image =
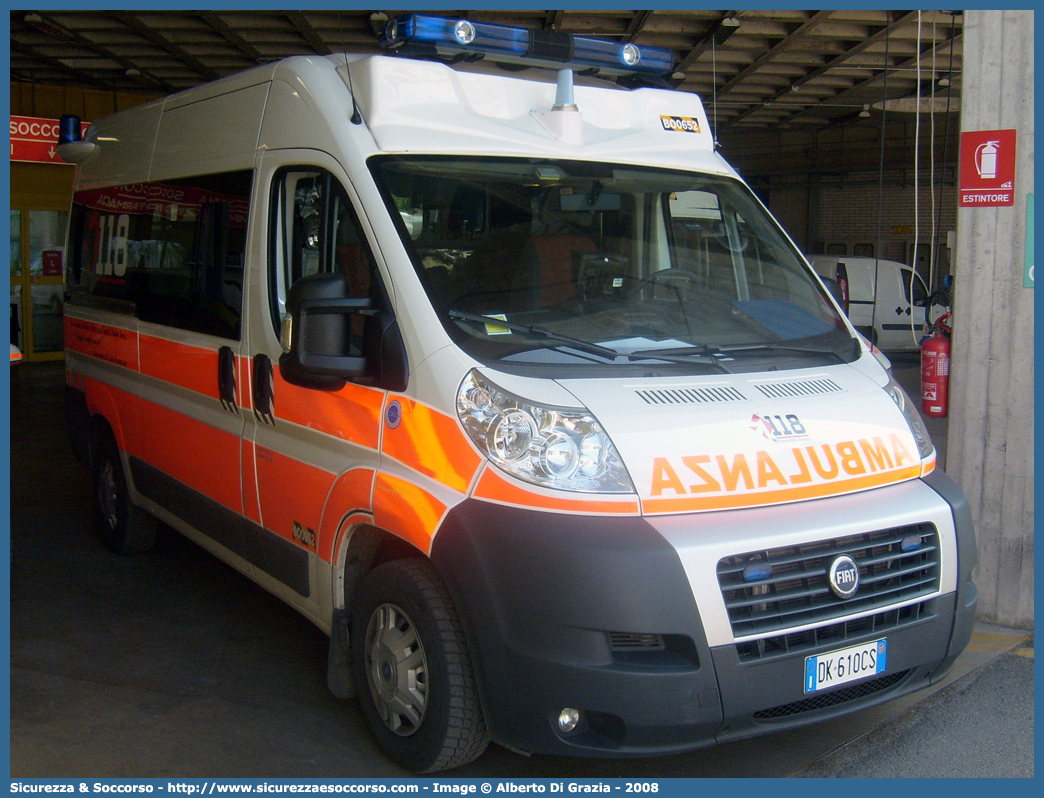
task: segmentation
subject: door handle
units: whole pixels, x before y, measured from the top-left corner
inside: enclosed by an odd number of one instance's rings
[[[275,424],[274,413],[274,388],[273,367],[270,358],[264,354],[256,354],[253,359],[252,380],[254,414],[261,421],[267,424]]]
[[[223,345],[218,351],[218,383],[219,397],[223,408],[230,412],[238,414],[238,407],[236,402],[235,355],[231,348]]]

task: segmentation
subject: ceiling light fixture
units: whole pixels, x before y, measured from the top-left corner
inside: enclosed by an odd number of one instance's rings
[[[733,35],[738,29],[741,23],[738,19],[730,17],[726,17],[719,22],[711,32],[710,39],[714,46],[719,47]]]
[[[70,40],[74,37],[66,30],[57,25],[44,21],[41,15],[34,13],[27,13],[22,19],[25,24],[37,31],[52,38],[66,40]]]
[[[870,109],[870,104],[864,104],[862,109],[858,115],[861,118],[868,118],[871,116]]]

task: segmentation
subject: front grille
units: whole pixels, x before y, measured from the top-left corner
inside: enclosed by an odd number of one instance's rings
[[[794,627],[825,623],[847,616],[879,610],[934,593],[938,590],[940,569],[938,532],[932,524],[925,523],[877,531],[820,542],[747,553],[723,558],[717,565],[718,579],[734,635],[738,637],[769,636]],[[831,562],[838,554],[848,554],[859,567],[859,588],[853,596],[845,600],[836,597],[829,587],[827,573]],[[752,567],[758,572],[744,580],[744,570]]]
[[[756,712],[752,716],[757,720],[771,720],[817,710],[865,697],[888,689],[900,683],[908,674],[907,670],[850,686],[827,694],[814,696],[800,701]]]
[[[763,637],[738,643],[736,649],[741,662],[767,659],[805,652],[826,646],[839,647],[849,640],[886,634],[902,627],[934,617],[936,613],[936,600],[930,600],[887,610],[873,615],[843,620],[801,631]]]

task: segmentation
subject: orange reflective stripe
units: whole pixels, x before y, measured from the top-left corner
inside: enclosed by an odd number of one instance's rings
[[[379,473],[376,479],[374,494],[374,518],[377,525],[398,535],[411,543],[424,553],[430,553],[431,540],[447,509],[441,501],[417,486],[399,478]]]
[[[218,351],[142,334],[139,339],[141,373],[215,399],[219,399],[218,388]]]
[[[646,498],[642,500],[642,509],[645,514],[696,512],[743,508],[785,503],[844,494],[883,486],[915,478],[921,475],[921,465],[914,466],[869,476],[778,490],[736,493],[706,497],[689,496],[666,498]]]
[[[91,416],[98,415],[106,419],[112,430],[119,448],[136,457],[142,457],[142,446],[139,430],[140,399],[135,395],[121,390],[89,377],[80,376],[81,386],[84,393],[88,411]]]
[[[322,517],[317,552],[320,558],[328,563],[333,561],[335,543],[339,530],[343,527],[346,513],[366,512],[366,522],[372,522],[370,515],[375,471],[361,468],[350,471],[340,476],[330,491]]]
[[[481,477],[473,493],[473,497],[510,505],[539,510],[572,513],[627,515],[636,515],[640,512],[638,502],[635,498],[606,499],[604,494],[600,494],[595,498],[588,499],[550,496],[532,491],[509,482],[492,467],[487,467]],[[570,494],[576,498],[583,494]]]
[[[463,493],[468,490],[482,461],[466,439],[456,419],[406,397],[391,397],[385,417],[382,445],[382,452],[415,470],[432,478],[446,486]],[[398,404],[398,411],[394,409],[393,404]]]
[[[240,437],[156,404],[142,400],[142,417],[148,420],[141,432],[146,461],[175,479],[241,514]]]
[[[921,468],[920,475],[922,478],[927,476],[935,470],[937,463],[937,455],[933,452],[929,459],[923,461]]]
[[[261,523],[267,529],[281,536],[314,548],[320,525],[322,511],[334,477],[331,473],[291,458],[259,445],[255,445],[256,456],[257,490],[262,498]],[[292,491],[294,502],[279,501],[281,497]],[[290,506],[301,509],[291,512]]]
[[[139,367],[137,334],[132,330],[85,320],[66,315],[64,319],[65,349],[70,350],[136,371]]]
[[[293,423],[376,450],[379,444],[379,424],[385,392],[349,383],[339,391],[324,391],[301,388],[288,383],[281,377],[278,365],[274,363],[274,401],[276,418]]]

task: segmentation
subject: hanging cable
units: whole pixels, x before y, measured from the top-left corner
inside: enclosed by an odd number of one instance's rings
[[[930,100],[930,136],[931,140],[930,149],[930,183],[931,217],[931,234],[929,238],[929,278],[927,282],[927,286],[930,292],[935,280],[937,228],[935,196],[936,166],[935,146],[936,136],[935,113],[935,81],[937,58],[937,23],[933,18],[932,27],[932,94]]]
[[[884,68],[882,114],[879,161],[879,176],[876,241],[874,255],[875,259],[873,289],[873,301],[871,313],[871,337],[876,333],[877,298],[878,290],[879,262],[883,243],[882,230],[884,178],[885,162],[885,146],[888,104],[888,84],[890,45],[891,13],[887,12],[887,16],[884,60]]]
[[[908,290],[908,300],[910,304],[910,316],[912,322],[913,316],[914,285],[917,278],[917,270],[919,243],[919,207],[920,203],[919,192],[919,156],[921,112],[921,57],[922,35],[922,13],[919,9],[917,18],[916,59],[916,100],[914,150],[914,235],[912,259]],[[911,322],[910,331],[915,345],[919,345],[919,339]]]
[[[948,40],[950,51],[949,56],[947,77],[943,151],[942,161],[944,168],[948,161],[950,125],[951,102],[953,87],[953,75],[954,41],[956,26],[956,12],[951,12],[951,18],[950,35]],[[941,216],[943,204],[943,192],[945,180],[945,172],[937,190],[938,197],[937,206],[937,215],[935,227],[937,237],[941,224]],[[930,291],[934,292],[938,289],[933,283],[928,286]],[[926,314],[930,312],[930,307],[926,309]]]

